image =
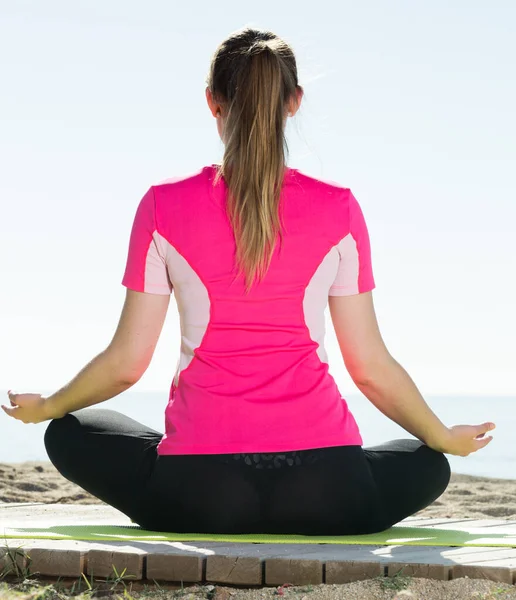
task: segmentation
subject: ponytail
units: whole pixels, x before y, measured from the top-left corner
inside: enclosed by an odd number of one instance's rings
[[[238,274],[244,273],[246,281],[245,291],[247,295],[256,278],[262,279],[269,268],[278,234],[283,242],[279,213],[280,195],[286,168],[286,142],[284,134],[284,123],[288,98],[297,92],[297,74],[293,54],[289,47],[273,33],[247,29],[221,45],[212,63],[211,76],[208,82],[214,96],[226,99],[227,111],[224,127],[225,151],[214,182],[223,177],[228,188],[227,211],[235,236]],[[235,58],[233,45],[239,41],[246,41]],[[226,80],[226,90],[214,89],[220,80]],[[217,78],[217,66],[221,77]]]

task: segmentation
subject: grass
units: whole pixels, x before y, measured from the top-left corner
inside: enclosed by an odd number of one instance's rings
[[[392,590],[399,591],[407,588],[410,584],[412,580],[412,577],[403,575],[401,573],[401,568],[395,575],[391,576],[382,576],[375,578],[377,579],[382,590]]]
[[[116,576],[112,577],[110,581],[92,582],[84,576],[73,582],[71,586],[59,582],[50,584],[41,582],[36,579],[25,579],[16,583],[0,582],[0,600],[94,600],[98,598],[107,598],[117,600],[161,600],[178,599],[193,592],[193,589],[187,589],[169,590],[162,587],[158,584],[144,584],[141,590],[132,592],[127,586],[120,590],[115,589]],[[195,597],[209,600],[213,594],[212,586],[203,586],[194,586],[197,593]]]
[[[30,559],[28,556],[25,562],[25,553],[20,546],[12,548],[7,545],[0,549],[0,560],[3,560],[4,565],[0,573],[0,581],[7,576],[12,576],[16,578],[26,578],[30,573]]]
[[[135,600],[142,599],[163,600],[171,598],[180,598],[191,591],[185,590],[183,586],[178,590],[168,590],[157,584],[144,584],[141,590],[134,592],[116,574],[106,580],[98,581],[89,580],[84,574],[75,581],[66,583],[60,581],[50,584],[40,581],[32,576],[19,581],[0,581],[0,600],[71,600],[90,600],[105,597],[117,600]],[[206,586],[196,586],[200,598],[210,599],[210,593]],[[118,589],[121,582],[123,589]]]
[[[131,579],[135,579],[135,575],[126,575],[126,569],[119,573],[113,564],[113,573],[109,576],[96,581],[91,574],[89,579],[84,573],[74,581],[62,581],[59,577],[56,583],[49,584],[38,580],[39,572],[32,573],[30,567],[30,556],[25,554],[21,546],[14,548],[7,546],[0,548],[0,600],[68,600],[72,598],[76,600],[90,600],[94,598],[106,597],[123,600],[136,600],[140,598],[152,598],[158,600],[162,598],[179,598],[187,593],[181,580],[181,590],[171,590],[163,588],[155,580],[153,585],[143,583],[141,591],[133,592]],[[196,586],[203,596],[209,600],[212,586]]]

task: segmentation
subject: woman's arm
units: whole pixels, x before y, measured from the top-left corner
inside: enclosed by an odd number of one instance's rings
[[[115,334],[109,346],[85,366],[73,380],[57,392],[48,397],[46,402],[49,412],[49,418],[56,418],[78,409],[96,404],[116,396],[134,385],[143,375],[149,366],[163,326],[170,300],[170,294],[164,295],[139,292],[127,288],[125,302]]]
[[[26,423],[35,423],[54,418],[59,418],[70,412],[102,402],[118,395],[132,386],[142,377],[150,363],[162,329],[170,300],[170,294],[145,293],[127,289],[126,298],[117,329],[109,346],[94,358],[65,386],[45,399],[39,394],[10,394],[11,407],[2,407],[5,413]]]
[[[59,418],[78,409],[91,406],[119,395],[136,383],[137,378],[128,378],[122,370],[115,355],[110,352],[109,348],[96,356],[67,384],[59,390],[45,399],[46,419]]]

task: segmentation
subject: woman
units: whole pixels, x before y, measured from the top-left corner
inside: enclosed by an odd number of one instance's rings
[[[10,394],[11,405],[4,412],[27,423],[51,419],[44,437],[49,458],[63,476],[129,516],[143,528],[173,532],[338,534],[377,533],[429,505],[446,490],[451,472],[444,452],[464,456],[485,446],[492,438],[480,438],[495,425],[445,427],[429,408],[408,375],[386,350],[378,330],[371,293],[375,286],[368,232],[361,208],[348,187],[315,178],[285,165],[285,119],[298,111],[303,96],[291,47],[271,32],[247,28],[231,34],[215,51],[207,81],[206,98],[225,146],[222,165],[207,165],[192,175],[170,179],[150,187],[138,205],[131,233],[123,284],[128,291],[115,338],[70,384],[47,398],[36,394]],[[166,409],[164,435],[113,410],[83,409],[122,393],[140,379],[150,362],[174,291],[181,318],[181,350]],[[359,389],[386,415],[415,436],[364,449],[360,432],[329,371],[324,344],[324,312],[327,302],[346,367]]]

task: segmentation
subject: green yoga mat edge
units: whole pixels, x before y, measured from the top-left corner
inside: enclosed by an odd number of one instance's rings
[[[137,526],[122,526],[90,525],[86,524],[81,526],[61,525],[50,528],[24,527],[5,527],[0,536],[6,540],[10,538],[23,539],[56,539],[60,540],[113,541],[184,542],[186,541],[199,542],[211,541],[236,543],[309,544],[378,545],[435,546],[457,547],[461,546],[494,547],[516,547],[516,532],[501,532],[491,533],[487,531],[470,532],[458,529],[421,528],[396,525],[385,531],[373,534],[337,536],[322,536],[263,534],[222,534],[176,533],[149,531],[141,529]]]

